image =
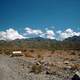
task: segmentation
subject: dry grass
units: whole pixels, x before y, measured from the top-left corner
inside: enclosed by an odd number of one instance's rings
[[[33,64],[31,68],[31,71],[29,72],[32,72],[36,74],[37,74],[41,73],[43,69],[42,66],[42,65],[37,64]]]
[[[80,64],[75,64],[71,66],[71,69],[74,70],[79,70],[80,68]]]
[[[25,57],[34,58],[34,56],[30,53],[25,53],[25,55],[24,53]]]

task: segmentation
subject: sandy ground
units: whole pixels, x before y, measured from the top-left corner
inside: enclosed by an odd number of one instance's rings
[[[36,74],[36,75],[32,73],[29,73],[29,69],[27,68],[29,64],[30,66],[33,62],[33,60],[25,60],[19,57],[20,58],[15,57],[17,58],[11,58],[8,56],[0,55],[0,80],[59,80],[61,79],[54,77],[56,76],[48,76],[44,74],[45,75],[41,74]],[[25,65],[23,68],[23,63]]]
[[[31,74],[28,75],[28,72],[29,71],[27,67],[28,65],[32,64],[33,61],[30,62],[29,60],[24,60],[22,57],[10,57],[5,55],[0,55],[0,80],[35,80],[35,79],[32,78],[32,77],[35,77]],[[24,65],[24,66],[23,66]],[[32,78],[32,79],[31,78]],[[36,80],[37,80],[37,79]]]
[[[0,80],[25,80],[19,75],[19,71],[20,67],[18,69],[19,63],[18,65],[19,61],[15,58],[16,59],[12,59],[8,56],[0,55]]]
[[[71,80],[65,77],[69,77],[69,76],[72,77],[72,75],[70,76],[70,71],[68,70],[60,70],[59,68],[55,67],[54,66],[52,70],[56,71],[58,74],[50,75],[49,75],[42,73],[38,74],[30,73],[30,68],[29,67],[34,63],[35,63],[36,60],[34,58],[30,59],[32,58],[18,57],[12,57],[5,55],[0,54],[0,80]],[[45,61],[49,62],[48,61],[52,62],[51,61],[53,62],[60,61],[56,63],[59,64],[59,67],[62,67],[62,65],[65,66],[62,64],[60,63],[63,62],[64,56],[63,59],[61,55],[59,58],[59,55],[52,54],[55,56],[53,57],[48,56],[50,57],[48,58],[49,57],[45,58]],[[80,57],[78,61],[77,63],[80,63]],[[76,61],[77,58],[78,57],[74,58]],[[70,56],[66,56],[66,57],[70,57],[71,58]],[[75,60],[74,62],[76,63]]]

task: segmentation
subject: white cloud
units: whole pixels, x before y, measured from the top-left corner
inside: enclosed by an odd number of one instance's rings
[[[59,38],[60,40],[64,40],[66,38],[74,36],[80,36],[80,32],[76,32],[74,31],[70,28],[67,29],[63,32],[59,30],[59,31],[56,32],[59,34]]]
[[[32,29],[28,27],[25,28],[27,34],[26,35],[30,34],[29,35],[31,34],[38,35],[39,35],[43,33],[41,30],[37,29]]]
[[[29,36],[33,35],[32,36],[34,35],[35,37],[36,35],[40,37],[51,39],[55,39],[55,36],[54,38],[55,34],[53,31],[54,30],[50,30],[47,28],[46,27],[45,31],[43,31],[39,29],[34,29],[27,27],[25,28],[26,32],[25,35]]]
[[[10,28],[5,31],[1,31],[0,34],[0,40],[12,40],[25,38],[23,36],[18,33],[19,32],[11,28]]]
[[[0,33],[0,40],[6,40],[6,32],[2,31]]]
[[[48,39],[55,39],[55,32],[54,34],[53,30],[47,30],[46,33]]]
[[[8,29],[4,31],[0,31],[0,40],[11,40],[20,39],[34,37],[41,37],[51,39],[64,40],[66,38],[74,36],[80,36],[80,32],[76,32],[70,28],[67,29],[63,31],[59,30],[60,31],[56,31],[56,33],[51,29],[45,28],[47,29],[42,30],[38,29],[34,29],[27,27],[25,29],[26,33],[25,31],[24,34],[21,35],[21,33],[20,35],[18,31],[11,28]],[[25,37],[24,38],[24,36],[25,36]]]

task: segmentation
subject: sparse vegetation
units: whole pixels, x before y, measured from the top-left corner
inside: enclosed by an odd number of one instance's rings
[[[72,50],[71,55],[76,55],[75,51],[73,51]]]
[[[24,53],[25,57],[34,58],[34,56],[30,53]]]
[[[33,49],[29,51],[33,53],[35,51]]]
[[[42,56],[43,55],[39,54],[38,53],[37,58],[42,58]]]
[[[41,73],[43,69],[42,66],[43,65],[40,65],[36,63],[37,64],[33,64],[31,68],[31,71],[29,72],[32,72],[36,74],[37,74]]]
[[[36,38],[37,39],[33,38],[35,39],[26,40],[28,39],[24,40],[26,39],[19,40],[9,41],[11,42],[7,41],[0,41],[0,50],[2,50],[3,48],[4,52],[7,48],[10,50],[18,50],[18,49],[22,51],[27,51],[27,49],[30,49],[30,52],[34,52],[33,48],[34,49],[45,49],[54,51],[57,50],[80,50],[80,36],[78,37],[77,37],[73,36],[75,37],[64,39],[66,40],[60,41],[55,40],[43,39],[41,38],[40,40]]]
[[[6,50],[4,53],[4,54],[9,55],[13,54],[12,53],[12,51]]]
[[[76,42],[73,42],[73,41],[69,39],[62,41],[49,40],[45,39],[46,40],[22,40],[7,42],[6,41],[3,43],[0,42],[0,53],[1,53],[0,55],[4,54],[8,55],[11,55],[13,51],[22,51],[24,55],[23,57],[17,58],[16,59],[19,59],[17,60],[18,62],[18,66],[19,64],[18,68],[20,67],[19,75],[20,74],[27,74],[31,73],[32,76],[36,74],[38,75],[42,75],[42,77],[44,73],[45,75],[50,77],[52,76],[50,75],[59,77],[63,78],[67,76],[67,73],[69,78],[70,74],[72,77],[72,73],[70,72],[73,72],[77,70],[80,70],[80,64],[79,66],[80,56],[80,46],[79,48],[80,42],[76,44]],[[6,56],[7,57],[14,61],[11,63],[17,62],[13,60],[14,58],[15,59],[16,58]],[[35,74],[32,75],[32,72],[33,73]],[[25,63],[24,64],[24,65],[21,64]],[[21,61],[22,63],[19,62]],[[63,80],[65,79],[60,79]],[[2,55],[4,56],[6,55]],[[22,59],[24,58],[24,60]],[[23,63],[22,61],[23,60]],[[30,71],[27,71],[28,70]]]

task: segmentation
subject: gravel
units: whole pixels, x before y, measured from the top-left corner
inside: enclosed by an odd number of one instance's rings
[[[21,57],[11,57],[4,55],[0,55],[0,80],[70,80],[66,78],[68,77],[65,77],[64,76],[64,71],[63,73],[59,72],[58,73],[62,75],[55,74],[57,75],[48,75],[43,73],[37,74],[32,73],[28,72],[30,71],[30,68],[29,67],[35,62],[34,58],[33,60],[26,59]],[[65,72],[65,76],[66,76],[67,72]]]

